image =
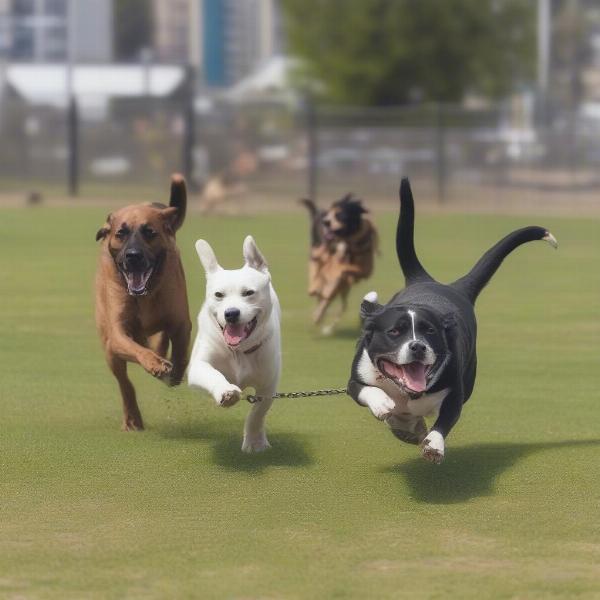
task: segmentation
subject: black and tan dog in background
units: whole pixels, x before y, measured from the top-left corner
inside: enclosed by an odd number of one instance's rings
[[[105,225],[97,232],[96,239],[102,241],[96,277],[96,323],[109,367],[118,381],[123,401],[123,430],[143,430],[142,417],[137,403],[135,390],[127,375],[127,362],[136,362],[153,376],[165,380],[171,385],[177,385],[182,381],[189,358],[188,351],[191,328],[184,271],[174,236],[184,221],[186,210],[186,186],[182,175],[172,175],[169,207],[160,203],[131,205],[109,214]],[[170,344],[171,348],[170,360],[166,359]]]
[[[314,324],[320,324],[333,300],[339,295],[342,305],[330,325],[324,328],[324,332],[330,332],[346,310],[348,294],[352,286],[359,281],[370,277],[373,271],[375,254],[377,250],[378,238],[377,231],[360,199],[349,194],[332,204],[327,211],[319,209],[312,200],[300,200],[309,210],[311,222],[311,252],[310,256],[308,294],[317,298],[318,303],[313,318]]]

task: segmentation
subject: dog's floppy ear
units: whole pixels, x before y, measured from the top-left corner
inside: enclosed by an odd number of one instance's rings
[[[195,242],[195,247],[201,263],[206,273],[210,274],[222,269],[221,268],[214,252],[210,245],[204,239],[200,239]]]
[[[248,235],[245,239],[243,245],[243,255],[246,265],[259,271],[264,273],[268,273],[268,266],[264,257],[258,248],[252,236]]]
[[[106,219],[106,223],[102,228],[97,231],[95,239],[98,241],[105,238],[110,232],[112,221],[112,215],[113,214],[109,213]]]

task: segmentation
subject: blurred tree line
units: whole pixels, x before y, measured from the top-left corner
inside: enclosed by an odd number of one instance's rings
[[[301,86],[316,80],[322,84],[323,95],[334,103],[381,106],[402,104],[412,101],[459,101],[468,93],[493,98],[502,97],[520,84],[533,81],[536,44],[536,3],[532,0],[282,0],[289,52],[302,60],[296,76],[296,83]]]

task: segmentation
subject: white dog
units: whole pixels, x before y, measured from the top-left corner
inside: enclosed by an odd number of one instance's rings
[[[206,274],[206,298],[198,317],[198,333],[193,348],[188,375],[189,386],[202,388],[211,394],[219,406],[229,407],[238,402],[245,387],[252,386],[261,400],[253,405],[245,423],[242,450],[246,452],[259,452],[271,447],[266,436],[264,421],[276,391],[281,370],[280,305],[272,285],[267,263],[251,236],[247,236],[243,245],[244,266],[240,269],[226,270],[219,265],[214,252],[205,240],[197,240],[195,247]]]

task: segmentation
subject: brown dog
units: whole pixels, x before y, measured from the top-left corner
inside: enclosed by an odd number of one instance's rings
[[[311,200],[302,200],[303,204],[309,209],[311,221],[311,253],[309,267],[309,295],[316,296],[318,303],[313,318],[315,324],[319,324],[323,319],[331,303],[339,295],[342,304],[332,323],[325,330],[329,332],[341,317],[347,306],[347,298],[352,285],[372,274],[378,239],[376,228],[367,215],[361,201],[349,195],[333,203],[327,211],[320,210]]]
[[[96,240],[102,240],[101,249],[96,277],[96,322],[109,367],[117,379],[122,396],[124,416],[123,430],[140,430],[144,428],[133,385],[127,376],[127,362],[136,362],[155,377],[168,380],[169,385],[178,385],[183,378],[188,361],[188,349],[191,329],[184,273],[174,235],[184,221],[186,209],[186,189],[183,177],[175,173],[172,177],[169,207],[159,203],[128,206],[108,215],[106,224],[96,233]],[[171,360],[165,357],[171,343]]]

